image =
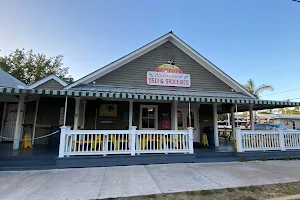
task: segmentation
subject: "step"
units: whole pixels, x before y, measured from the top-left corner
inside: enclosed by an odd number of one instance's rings
[[[204,158],[219,157],[231,157],[235,155],[234,152],[196,152],[198,153],[194,153],[196,154],[196,158]]]
[[[0,159],[0,161],[20,161],[35,160],[42,160],[55,159],[56,156],[1,156]]]
[[[55,160],[48,160],[46,161],[38,161],[40,162],[34,161],[22,161],[18,162],[16,161],[10,162],[12,161],[8,162],[4,161],[3,163],[1,160],[0,165],[0,167],[13,166],[26,166],[43,165],[54,165],[56,164]]]
[[[57,169],[57,166],[55,165],[46,165],[42,166],[38,165],[39,166],[12,166],[4,167],[0,167],[0,171],[17,171],[34,170],[42,170]]]
[[[230,156],[226,157],[218,157],[206,158],[208,157],[202,158],[197,158],[195,159],[195,163],[204,163],[219,162],[233,162],[237,160],[237,158],[233,156]]]

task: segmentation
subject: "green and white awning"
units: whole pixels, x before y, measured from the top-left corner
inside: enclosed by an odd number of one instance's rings
[[[41,95],[58,96],[83,97],[108,98],[130,99],[149,100],[162,100],[169,101],[192,102],[199,102],[206,103],[204,102],[229,103],[244,104],[267,105],[273,105],[281,107],[286,106],[284,107],[300,106],[300,102],[275,101],[267,100],[261,100],[245,98],[238,98],[208,97],[202,96],[204,97],[194,96],[167,95],[151,94],[141,94],[110,92],[102,92],[84,91],[62,90],[35,89],[28,89],[6,88],[0,88],[0,93],[13,94]]]

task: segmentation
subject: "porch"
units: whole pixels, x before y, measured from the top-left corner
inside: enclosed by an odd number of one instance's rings
[[[226,143],[218,136],[217,113],[231,113],[232,124],[234,124],[234,113],[242,111],[252,111],[258,109],[297,105],[293,103],[281,103],[277,102],[220,98],[170,97],[154,97],[145,95],[141,100],[140,95],[119,95],[108,93],[86,93],[82,97],[83,93],[60,91],[58,96],[54,92],[37,94],[25,94],[35,100],[26,103],[24,94],[20,94],[17,105],[15,126],[12,137],[11,150],[5,149],[5,155],[13,155],[18,152],[17,158],[32,154],[27,158],[46,156],[49,150],[53,159],[58,156],[54,166],[59,167],[72,166],[76,167],[91,165],[91,166],[126,165],[128,159],[131,163],[140,164],[184,162],[201,162],[234,161],[237,155],[234,151],[234,146],[232,142]],[[47,144],[47,139],[42,142],[35,139],[51,133],[50,128],[62,126],[57,142],[57,146],[52,149],[37,150],[40,143]],[[32,138],[33,149],[29,151],[20,149],[20,143],[22,139],[21,127],[23,122],[33,124]],[[210,144],[208,148],[199,145],[204,132],[208,135]],[[238,138],[240,134],[233,125],[233,134],[238,144],[245,141]],[[251,149],[259,152],[272,150],[283,151],[279,149],[261,147]],[[204,127],[212,127],[212,133],[205,132]],[[49,131],[42,134],[39,129],[47,127]],[[25,101],[27,109],[23,119],[23,112]],[[298,136],[293,136],[292,140],[296,145]],[[293,150],[284,151],[289,153],[298,149],[297,144]],[[257,144],[264,144],[261,139]],[[244,148],[242,153],[249,150]],[[250,119],[253,124],[253,115]],[[255,138],[253,135],[247,138]],[[270,140],[266,137],[262,136],[266,140]],[[247,146],[256,144],[253,142]]]

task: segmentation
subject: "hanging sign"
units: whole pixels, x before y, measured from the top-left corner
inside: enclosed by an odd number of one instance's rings
[[[147,74],[147,84],[150,85],[168,86],[179,87],[189,87],[191,86],[191,82],[190,75],[188,74],[184,74],[180,68],[175,65],[169,64],[164,64],[157,67],[155,71],[148,71]]]

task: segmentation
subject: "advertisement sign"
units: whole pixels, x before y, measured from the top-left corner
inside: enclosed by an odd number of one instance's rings
[[[179,87],[190,87],[191,85],[191,79],[189,74],[184,74],[180,68],[174,65],[168,64],[163,64],[158,67],[155,71],[148,71],[147,74],[147,84],[150,85],[168,86]]]
[[[117,115],[117,104],[103,104],[100,106],[99,115],[101,117],[116,117]]]
[[[170,129],[171,127],[171,120],[170,113],[162,113],[161,128],[164,129]]]

